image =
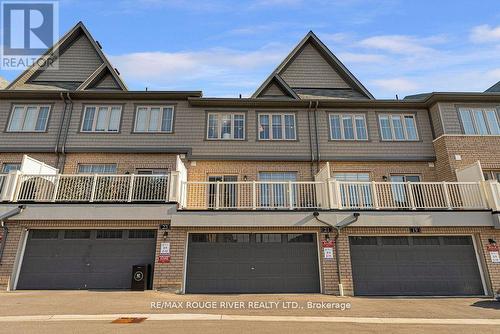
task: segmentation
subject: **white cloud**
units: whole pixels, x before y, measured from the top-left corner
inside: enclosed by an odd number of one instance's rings
[[[381,50],[397,54],[421,54],[434,52],[434,49],[429,46],[433,44],[443,43],[445,40],[445,36],[433,36],[425,38],[418,38],[413,36],[403,35],[381,35],[371,37],[361,40],[358,44],[362,47]]]
[[[471,31],[470,38],[473,42],[477,43],[500,42],[500,25],[495,27],[491,27],[490,25],[482,25],[474,27]]]
[[[405,93],[413,92],[420,87],[418,84],[412,80],[407,78],[390,78],[386,79],[382,79],[372,80],[371,83],[376,86],[380,88],[389,92],[394,92],[394,94],[401,93]]]
[[[388,60],[386,56],[377,54],[369,54],[357,53],[347,52],[344,52],[336,54],[342,61],[342,62],[351,63],[380,63],[384,62]]]
[[[236,50],[220,48],[215,48],[200,51],[178,52],[142,52],[113,56],[109,58],[127,80],[138,83],[143,86],[151,87],[158,89],[167,85],[170,90],[176,87],[195,89],[203,89],[207,84],[217,87],[235,87],[250,91],[258,86],[260,80],[264,80],[265,74],[286,56],[286,50],[263,48],[255,51],[247,52]],[[257,73],[261,78],[255,79]]]

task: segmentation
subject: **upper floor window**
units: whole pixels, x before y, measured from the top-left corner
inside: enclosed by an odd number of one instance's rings
[[[47,125],[49,116],[50,106],[46,105],[14,105],[11,116],[7,131],[12,132],[45,132]]]
[[[207,123],[207,139],[215,139],[230,140],[232,139],[241,140],[245,138],[245,114],[241,113],[209,113]]]
[[[78,167],[78,173],[81,174],[116,174],[117,170],[117,165],[115,164],[79,164]]]
[[[368,139],[365,116],[362,114],[339,114],[335,113],[329,115],[330,127],[330,139],[335,140],[366,140]]]
[[[490,108],[485,109],[481,108],[460,108],[459,113],[463,128],[465,134],[482,135],[500,135],[500,130],[498,113],[496,109]]]
[[[391,141],[405,141],[418,140],[418,135],[416,125],[415,116],[410,114],[383,114],[379,115],[379,119],[380,131],[382,140]]]
[[[260,140],[296,140],[296,125],[295,114],[269,113],[271,114],[259,114],[258,117],[259,129],[258,127],[259,137]]]
[[[6,174],[12,171],[15,171],[20,170],[21,166],[21,163],[4,163],[2,167],[2,173]]]
[[[487,180],[497,180],[499,183],[500,181],[500,170],[485,170],[483,171],[484,179]]]
[[[85,106],[81,130],[83,132],[118,132],[120,127],[121,111],[121,106]]]
[[[174,106],[138,106],[135,119],[135,132],[158,132],[171,133],[173,130]]]
[[[139,175],[167,175],[168,173],[168,169],[158,168],[151,169],[147,168],[140,168],[142,169],[137,169],[136,172]]]
[[[352,182],[369,182],[370,180],[370,174],[368,173],[345,172],[337,172],[333,174],[334,178],[339,181]]]

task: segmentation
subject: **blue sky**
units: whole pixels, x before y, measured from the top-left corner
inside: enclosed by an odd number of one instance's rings
[[[264,0],[248,1],[214,0],[118,0],[114,1],[74,0],[60,0],[60,35],[64,33],[80,20],[84,22],[92,34],[103,46],[103,50],[118,69],[131,90],[203,90],[205,96],[235,97],[239,94],[249,96],[310,29],[323,41],[378,99],[430,91],[483,91],[500,79],[500,3],[496,0],[467,1],[429,0],[412,1],[396,0]],[[18,73],[11,71],[0,71],[1,76],[11,81]]]

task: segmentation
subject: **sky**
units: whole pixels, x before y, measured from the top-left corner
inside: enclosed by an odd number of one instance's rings
[[[116,0],[112,1],[78,0],[60,0],[59,5],[59,31],[61,36],[79,21],[83,21],[131,90],[202,90],[205,96],[227,97],[250,96],[282,60],[311,29],[367,88],[378,99],[435,91],[483,91],[500,80],[500,2],[496,0],[432,0],[409,1],[405,0],[205,0]],[[10,81],[20,73],[3,70],[0,75]]]

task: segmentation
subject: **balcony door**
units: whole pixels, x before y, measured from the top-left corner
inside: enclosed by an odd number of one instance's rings
[[[236,208],[237,204],[237,185],[233,183],[225,183],[228,182],[237,182],[238,178],[237,175],[220,175],[218,176],[209,176],[208,179],[209,183],[208,192],[208,207],[212,209],[215,208]],[[218,206],[217,203],[217,193],[219,194],[218,199]],[[216,183],[221,182],[220,185]]]
[[[289,190],[288,183],[290,181],[297,181],[297,172],[259,172],[259,180],[262,182],[270,182],[266,183],[260,184],[260,201],[261,207],[268,208],[284,208],[289,206]],[[295,207],[297,203],[295,187],[291,187],[292,192],[291,196],[293,203],[291,204]],[[274,182],[280,182],[278,183],[272,183]]]
[[[391,175],[390,180],[397,183],[392,185],[393,198],[397,207],[410,207],[410,202],[409,195],[407,186],[403,183],[410,182],[420,182],[420,175]],[[422,192],[420,188],[413,187],[412,192],[414,199],[414,203],[423,203],[423,196]]]

